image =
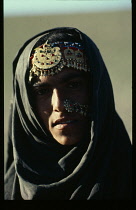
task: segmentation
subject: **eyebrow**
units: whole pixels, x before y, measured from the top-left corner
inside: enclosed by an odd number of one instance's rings
[[[61,76],[63,77],[59,80],[63,83],[64,83],[70,80],[77,78],[81,78],[84,76],[80,73],[81,74],[73,73],[72,74]]]
[[[33,84],[33,87],[45,87],[48,86],[46,87],[50,86],[49,83],[45,82],[43,83],[37,83]]]
[[[60,79],[59,82],[63,83],[62,84],[67,82],[73,79],[78,78],[83,78],[83,76],[80,72],[80,74],[75,72],[67,75],[63,75]],[[46,82],[41,83],[39,82],[40,83],[36,83],[32,86],[35,87],[41,87],[50,86],[50,83]]]

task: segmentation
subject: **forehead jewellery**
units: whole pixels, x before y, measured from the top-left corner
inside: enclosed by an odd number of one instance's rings
[[[48,40],[47,42],[40,46],[34,49],[34,52],[30,58],[30,69],[29,80],[31,83],[31,79],[36,76],[52,76],[62,71],[63,67],[71,67],[78,70],[87,72],[90,71],[86,61],[86,57],[84,53],[84,48],[80,43],[72,42],[56,42],[48,44],[47,45]]]

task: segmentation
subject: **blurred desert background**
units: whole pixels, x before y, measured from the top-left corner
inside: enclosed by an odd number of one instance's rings
[[[118,113],[121,117],[124,123],[129,135],[132,141],[132,38],[131,31],[132,33],[131,10],[127,10],[116,11],[96,12],[65,14],[48,15],[24,16],[19,16],[5,17],[4,20],[4,119],[4,131],[5,143],[7,138],[9,107],[11,97],[12,89],[12,62],[16,54],[19,49],[24,43],[28,39],[38,33],[51,28],[64,26],[75,27],[87,34],[97,45],[101,53],[108,70],[113,86],[116,109]],[[5,150],[6,152],[6,145]]]

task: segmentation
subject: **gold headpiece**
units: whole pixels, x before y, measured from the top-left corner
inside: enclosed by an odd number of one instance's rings
[[[48,76],[56,74],[60,72],[64,66],[74,68],[78,70],[82,70],[86,72],[90,70],[89,69],[87,65],[86,58],[84,54],[84,50],[81,44],[80,43],[66,42],[57,42],[49,44],[46,43],[42,45],[39,47],[35,48],[33,55],[30,58],[31,61],[30,66],[31,66],[29,80],[30,82],[32,78],[36,76]]]

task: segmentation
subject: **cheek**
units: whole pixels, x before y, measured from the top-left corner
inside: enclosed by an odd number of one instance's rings
[[[46,102],[43,100],[37,100],[36,107],[36,111],[38,115],[38,116],[43,123],[44,123],[47,128],[48,126],[48,121],[52,111],[51,106],[49,103],[50,102]]]
[[[76,95],[77,102],[78,102],[82,104],[88,104],[90,98],[88,90],[84,90],[86,91],[81,91],[80,93]]]

